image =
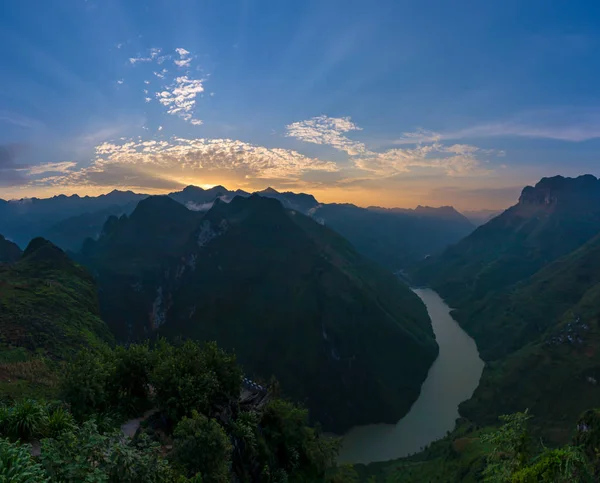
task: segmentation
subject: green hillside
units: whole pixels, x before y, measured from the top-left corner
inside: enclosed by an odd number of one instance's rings
[[[0,345],[23,348],[31,352],[42,351],[51,358],[64,358],[84,346],[95,346],[113,340],[110,332],[99,316],[96,291],[96,287],[92,278],[83,268],[75,264],[58,248],[44,239],[38,238],[31,242],[19,260],[11,265],[0,265]]]
[[[21,255],[21,249],[14,243],[4,238],[4,236],[0,235],[0,263],[11,263],[17,260]]]
[[[142,201],[131,217],[110,221],[98,242],[87,242],[83,258],[99,276],[101,309],[108,323],[120,337],[137,338],[158,331],[172,339],[190,337],[200,340],[215,340],[226,349],[234,350],[248,375],[277,376],[286,395],[306,403],[313,417],[330,430],[342,431],[353,425],[374,422],[394,422],[406,413],[418,395],[421,384],[438,351],[427,313],[419,298],[391,274],[363,258],[343,237],[299,213],[285,210],[277,200],[254,196],[247,198],[235,197],[231,203],[217,202],[203,218],[162,196]]]

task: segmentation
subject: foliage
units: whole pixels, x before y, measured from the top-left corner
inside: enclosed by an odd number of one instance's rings
[[[519,413],[508,415],[504,415],[500,417],[504,424],[495,432],[482,436],[482,441],[489,444],[493,448],[491,452],[488,456],[488,464],[484,472],[485,481],[496,482],[502,483],[508,481],[515,472],[521,470],[527,463],[532,454],[532,442],[527,426],[527,422],[531,417],[526,410],[524,413]]]
[[[18,443],[11,443],[6,439],[0,438],[0,482],[13,483],[43,483],[48,481],[41,466],[34,461],[30,454],[30,447],[27,445],[22,445]]]
[[[91,276],[81,267],[72,262],[60,249],[43,239],[38,238],[31,241],[21,258],[13,264],[7,266],[0,264],[0,345],[8,344],[25,349],[31,353],[39,351],[53,359],[67,359],[81,347],[98,347],[105,343],[111,343],[113,339],[107,326],[100,318],[95,284]]]
[[[191,477],[197,474],[201,474],[203,483],[227,483],[230,479],[229,469],[231,458],[232,446],[226,433],[216,420],[211,419],[193,410],[190,418],[184,417],[177,425],[174,432],[174,442],[173,451],[170,457],[174,462],[185,469],[185,473]]]
[[[94,413],[107,411],[111,406],[111,395],[108,388],[110,381],[114,376],[114,363],[109,352],[98,353],[83,348],[66,368],[64,377],[62,381],[62,396],[69,405],[76,418],[82,419]]]
[[[209,416],[213,415],[221,408],[238,399],[239,395],[241,379],[241,370],[235,362],[235,357],[217,348],[213,342],[203,346],[197,342],[187,341],[180,347],[172,346],[161,340],[158,346],[157,362],[156,367],[151,376],[151,382],[156,392],[156,401],[159,407],[173,421],[178,421],[183,417],[190,414],[193,408]]]
[[[313,420],[321,422],[324,428],[341,433],[353,425],[396,420],[409,410],[438,351],[425,307],[415,295],[391,273],[361,256],[350,243],[332,230],[299,213],[288,211],[276,200],[256,196],[235,198],[229,203],[217,203],[206,213],[193,212],[169,198],[158,196],[141,201],[131,215],[107,222],[102,237],[86,244],[81,260],[99,276],[100,304],[107,323],[123,343],[144,337],[153,329],[173,342],[183,339],[218,342],[223,349],[234,350],[249,377],[276,375],[290,399],[307,401]],[[170,402],[173,420],[188,413],[176,408],[176,400]],[[411,366],[411,371],[394,372],[391,368]],[[210,377],[199,381],[212,391]],[[194,400],[191,390],[184,385],[181,389]],[[162,363],[156,372],[168,375]],[[200,402],[199,412],[206,412],[206,403]],[[363,393],[371,394],[368,399],[358,396]]]
[[[150,376],[155,364],[155,354],[150,350],[149,343],[143,344],[133,344],[127,347],[118,346],[113,352],[112,357],[114,361],[114,371],[112,375],[112,399],[118,401],[120,406],[127,415],[136,415],[141,413],[149,407],[149,396]]]
[[[46,406],[42,403],[31,400],[23,400],[8,408],[3,409],[0,413],[0,419],[5,421],[0,423],[3,428],[5,435],[9,436],[14,439],[20,439],[24,441],[28,441],[35,437],[39,436],[43,433],[46,422]]]
[[[260,422],[261,434],[259,446],[260,460],[265,462],[265,466],[270,473],[277,472],[285,472],[288,476],[290,481],[307,482],[322,479],[325,475],[327,470],[334,465],[339,443],[336,439],[323,437],[317,430],[308,426],[308,411],[286,401],[280,400],[273,400],[264,408]]]
[[[168,464],[161,456],[157,445],[144,440],[136,444],[129,442],[119,431],[102,434],[93,421],[87,421],[73,431],[64,432],[54,439],[42,439],[41,462],[52,481],[70,482],[74,483],[84,481],[96,482],[151,483],[172,482],[175,476]]]
[[[583,483],[593,481],[588,467],[588,463],[579,448],[571,446],[566,446],[563,448],[551,450],[546,450],[541,454],[528,466],[515,472],[509,480],[513,483],[534,483],[543,482],[562,483],[579,482]]]
[[[44,436],[54,438],[65,432],[74,430],[75,426],[75,421],[71,413],[66,410],[62,407],[57,407],[49,413],[45,420],[43,432]]]

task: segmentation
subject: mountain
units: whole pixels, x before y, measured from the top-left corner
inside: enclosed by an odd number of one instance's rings
[[[389,209],[364,209],[351,204],[322,204],[310,212],[312,217],[335,230],[352,242],[358,251],[386,267],[396,270],[409,266],[429,255],[441,251],[450,244],[456,242],[471,232],[473,228],[470,222],[456,212],[457,216],[448,218],[443,209],[441,215],[434,209],[409,210]]]
[[[32,240],[19,260],[10,265],[0,265],[0,349],[19,347],[31,352],[40,351],[53,358],[67,358],[83,346],[95,346],[112,341],[112,336],[104,322],[100,319],[95,284],[92,278],[86,270],[72,262],[65,253],[47,240],[37,238]]]
[[[0,199],[0,225],[4,235],[9,237],[21,246],[26,246],[32,238],[45,234],[49,230],[58,223],[69,218],[89,213],[93,213],[116,206],[123,207],[136,203],[147,196],[131,192],[114,190],[110,193],[94,197],[87,196],[83,197],[76,195],[69,196],[61,195],[45,199],[34,198],[6,201]]]
[[[395,422],[409,410],[438,351],[427,313],[419,299],[394,276],[358,254],[350,244],[338,234],[296,211],[286,210],[278,200],[253,195],[247,198],[235,196],[229,204],[218,199],[207,213],[189,211],[169,197],[152,197],[142,201],[130,217],[109,220],[99,240],[86,242],[81,259],[98,275],[102,313],[120,339],[133,339],[157,333],[173,339],[189,337],[200,340],[216,340],[222,347],[234,350],[248,375],[276,376],[286,394],[305,403],[315,419],[321,421],[328,430],[341,432],[354,425],[376,422]]]
[[[419,205],[415,209],[395,208],[386,208],[375,206],[371,206],[366,209],[386,213],[396,213],[413,215],[421,217],[428,217],[441,220],[454,221],[465,225],[472,229],[474,228],[471,222],[466,217],[451,206],[432,207]]]
[[[14,262],[20,258],[22,252],[20,248],[14,243],[10,241],[5,239],[4,235],[0,235],[0,263],[10,263]]]
[[[585,408],[594,404],[600,394],[597,384],[600,377],[600,360],[598,356],[600,331],[600,179],[587,175],[576,178],[544,178],[534,187],[525,187],[517,204],[479,228],[472,234],[439,255],[422,262],[412,275],[417,281],[429,284],[440,292],[455,309],[453,315],[465,330],[475,338],[482,358],[487,361],[480,384],[472,398],[461,405],[460,413],[481,425],[492,424],[499,415],[527,409],[535,416],[536,429],[550,441],[565,442],[570,427]]]
[[[473,225],[478,226],[482,225],[486,223],[503,212],[503,210],[497,210],[483,209],[481,210],[470,210],[462,211],[462,213]]]
[[[269,187],[264,190],[255,193],[261,196],[272,198],[279,200],[284,207],[298,211],[304,214],[308,214],[319,205],[319,202],[315,199],[313,195],[302,193],[297,194],[292,192],[285,192],[281,193],[270,187]]]
[[[536,186],[524,188],[518,203],[476,230],[458,243],[448,248],[441,254],[430,257],[413,270],[412,274],[417,283],[426,283],[435,289],[456,308],[459,319],[461,308],[489,296],[489,292],[507,287],[530,276],[545,265],[581,246],[600,231],[600,181],[590,174],[576,178],[564,178],[560,176],[542,179]]]
[[[47,229],[42,233],[43,237],[51,241],[62,249],[67,251],[74,252],[80,251],[83,241],[87,238],[97,238],[107,220],[111,216],[118,216],[131,213],[138,202],[130,202],[123,205],[113,205],[98,211],[90,213],[88,212],[61,220]]]
[[[485,326],[470,329],[478,334],[478,344],[491,355],[505,355],[486,368],[480,385],[472,399],[462,405],[461,413],[483,425],[489,423],[499,414],[529,409],[537,418],[542,434],[552,441],[564,442],[569,435],[568,428],[573,425],[583,410],[596,404],[600,397],[600,275],[600,234],[582,247],[546,266],[530,278],[495,296],[479,307],[478,320],[485,321]]]

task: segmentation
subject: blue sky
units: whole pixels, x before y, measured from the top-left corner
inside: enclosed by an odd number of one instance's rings
[[[549,175],[600,174],[598,155],[600,144],[600,6],[597,2],[527,1],[375,1],[139,0],[65,0],[54,2],[6,0],[0,7],[0,197],[44,196],[60,193],[95,194],[117,188],[148,192],[172,191],[188,184],[215,185],[252,190],[267,187],[311,192],[324,201],[349,201],[364,205],[406,206],[452,204],[462,209],[506,207],[514,202],[522,186]]]

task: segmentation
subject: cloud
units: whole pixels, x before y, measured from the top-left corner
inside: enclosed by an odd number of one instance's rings
[[[34,165],[23,169],[31,175],[37,175],[50,172],[51,173],[66,173],[70,171],[77,166],[77,162],[64,161],[66,162],[47,163],[38,165]]]
[[[174,61],[175,64],[179,67],[189,67],[192,59],[190,56],[190,52],[185,49],[181,48],[177,48],[175,49],[180,58],[180,59]]]
[[[133,57],[129,58],[129,62],[134,65],[137,63],[151,62],[155,60],[159,60],[160,59],[159,55],[163,49],[157,48],[151,48],[148,55],[144,57],[145,56],[138,55],[137,57]]]
[[[161,125],[159,125],[157,129],[158,131],[162,131],[163,130],[163,126]]]
[[[448,146],[436,142],[429,144],[423,144],[407,149],[392,149],[379,153],[370,153],[365,156],[359,156],[354,159],[356,167],[379,177],[390,177],[402,173],[410,172],[415,169],[426,169],[438,171],[450,176],[468,176],[489,174],[490,170],[484,167],[479,155],[489,155],[488,150],[482,150],[478,147],[464,144],[456,144]]]
[[[331,118],[325,115],[322,115],[308,120],[295,122],[286,126],[286,136],[295,138],[307,142],[322,145],[329,145],[338,150],[347,152],[350,156],[365,153],[366,149],[363,143],[353,141],[343,135],[343,133],[363,130],[352,122],[350,117],[336,118]]]
[[[49,177],[42,180],[42,184],[56,186],[117,186],[135,188],[171,189],[186,184],[183,180],[204,177],[212,173],[218,176],[234,177],[243,180],[262,179],[299,180],[304,173],[311,171],[331,172],[339,170],[335,163],[308,157],[292,150],[259,146],[232,139],[195,139],[175,138],[170,141],[151,140],[147,141],[129,139],[120,143],[106,142],[96,146],[96,156],[90,166],[58,176]]]
[[[124,79],[120,79],[115,82],[118,82],[116,83],[120,85],[124,84]]]
[[[180,76],[175,79],[174,83],[157,93],[155,95],[159,102],[167,108],[167,113],[177,116],[195,125],[199,125],[203,122],[193,118],[193,114],[196,104],[196,96],[204,91],[203,81],[198,79],[192,79],[187,76]]]
[[[520,137],[546,139],[553,139],[562,141],[577,142],[600,138],[600,108],[554,108],[520,113],[507,120],[483,123],[456,130],[443,132],[436,132],[420,129],[413,132],[405,132],[391,143],[398,145],[447,140],[501,137]]]
[[[13,186],[25,184],[27,181],[20,171],[29,166],[25,165],[15,163],[17,157],[25,148],[23,144],[11,143],[13,144],[0,145],[0,186]]]

